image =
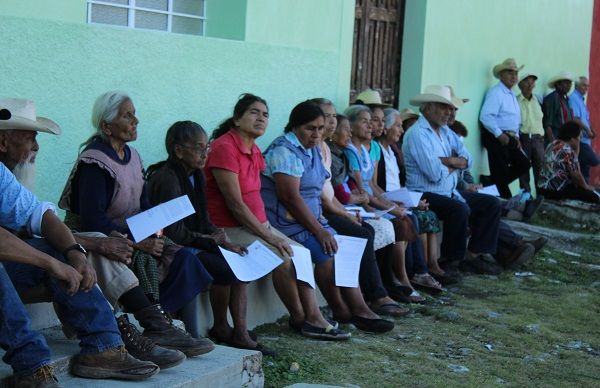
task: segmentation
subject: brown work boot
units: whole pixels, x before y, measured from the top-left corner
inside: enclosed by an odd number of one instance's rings
[[[78,354],[73,358],[72,369],[72,373],[77,376],[86,378],[103,379],[111,378],[129,380],[144,380],[158,373],[160,369],[157,365],[149,361],[141,361],[131,356],[127,351],[123,345],[119,347],[107,350],[103,352],[90,354]]]
[[[58,381],[54,373],[54,368],[49,365],[44,365],[37,369],[32,374],[21,376],[14,376],[14,388],[60,388]]]
[[[206,338],[195,338],[185,331],[174,326],[172,321],[161,309],[159,305],[152,305],[140,310],[134,314],[141,326],[145,328],[143,335],[152,340],[158,345],[165,348],[178,350],[184,353],[186,356],[191,357],[207,353],[213,350],[215,346],[213,342]]]
[[[136,326],[129,322],[127,315],[123,314],[117,320],[119,330],[127,351],[135,358],[145,361],[150,361],[159,366],[161,370],[167,369],[181,364],[186,358],[185,354],[177,350],[163,348],[157,345],[150,339],[143,336],[138,330]]]

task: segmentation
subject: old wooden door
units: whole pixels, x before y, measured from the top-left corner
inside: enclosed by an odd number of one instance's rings
[[[396,106],[399,89],[401,47],[404,15],[404,0],[356,0],[352,71],[350,101],[354,101],[357,94],[368,87],[377,90],[381,93],[383,101]]]

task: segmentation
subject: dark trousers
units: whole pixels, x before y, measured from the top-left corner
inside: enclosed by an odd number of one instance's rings
[[[600,165],[600,159],[594,151],[591,146],[585,143],[580,143],[580,149],[578,159],[580,164],[581,172],[586,182],[589,184],[590,172],[590,168]]]
[[[492,180],[497,187],[501,197],[507,199],[513,197],[509,188],[510,183],[528,171],[531,166],[529,160],[525,154],[519,147],[516,138],[509,135],[509,144],[505,146],[500,143],[498,139],[488,131],[484,129],[482,131],[482,141],[488,152],[488,160]]]
[[[429,204],[430,210],[434,211],[440,220],[443,221],[443,235],[441,247],[441,256],[447,260],[451,261],[460,260],[464,258],[466,251],[467,232],[470,210],[468,205],[460,200],[432,193],[427,192],[423,194],[422,199],[426,199]]]
[[[372,301],[388,296],[387,292],[383,285],[381,275],[374,251],[374,231],[371,225],[363,222],[361,226],[352,222],[345,217],[335,214],[327,213],[325,216],[330,226],[340,234],[355,237],[367,239],[367,243],[361,261],[359,273],[359,283],[366,301]]]
[[[533,169],[534,181],[536,187],[537,187],[544,160],[544,136],[540,135],[534,135],[530,136],[526,134],[520,134],[520,140],[523,151],[530,162]],[[519,176],[520,187],[529,192],[531,192],[529,169],[520,178]]]
[[[406,270],[409,278],[416,274],[424,274],[428,273],[428,268],[425,262],[423,247],[422,241],[418,238],[414,241],[408,243],[407,248],[405,254],[405,260]],[[413,214],[407,216],[412,219],[412,221],[415,226],[418,236],[420,233],[420,228],[419,223],[417,217]]]
[[[498,198],[488,195],[464,191],[459,192],[465,199],[470,209],[470,213],[469,222],[471,230],[471,237],[469,243],[469,251],[477,253],[486,253],[493,254],[496,252],[499,233],[499,224],[501,216],[502,208],[501,204]]]
[[[571,185],[569,185],[559,191],[551,190],[546,190],[538,187],[538,192],[548,199],[554,200],[567,199],[573,199],[593,203],[600,203],[600,198],[597,194],[592,191],[586,190],[580,187],[578,187]]]

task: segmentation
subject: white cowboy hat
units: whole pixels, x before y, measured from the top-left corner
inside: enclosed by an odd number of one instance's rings
[[[568,80],[572,81],[574,80],[574,76],[570,72],[566,71],[560,71],[560,72],[552,77],[548,80],[547,84],[549,88],[554,88],[556,82],[563,80]]]
[[[5,98],[7,99],[0,99],[0,105],[10,112],[10,118],[0,121],[0,130],[25,130],[46,132],[57,135],[61,133],[60,126],[52,120],[42,117],[38,117],[36,114],[35,102],[23,99]]]
[[[519,67],[518,67],[514,58],[506,58],[502,63],[498,64],[493,67],[493,74],[495,78],[499,78],[499,73],[505,70],[513,70],[518,72],[519,71],[525,66],[523,64]]]
[[[391,107],[391,105],[383,103],[380,93],[378,91],[371,89],[366,89],[359,94],[356,98],[356,103],[361,101],[365,105],[372,105],[382,107]]]
[[[464,104],[470,101],[470,99],[466,98],[460,98],[456,96],[452,87],[448,85],[446,86],[450,89],[451,95],[451,99],[454,106],[458,108],[462,107]]]
[[[454,104],[452,100],[452,94],[450,88],[446,86],[440,85],[430,85],[425,88],[424,92],[415,96],[409,100],[409,103],[414,106],[420,106],[425,103],[430,102],[435,102],[449,105],[460,108]]]
[[[523,73],[519,78],[519,83],[524,80],[530,77],[534,78],[534,80],[537,80],[538,78],[538,76],[534,74],[530,73]]]
[[[400,117],[403,122],[408,119],[412,118],[416,118],[420,117],[420,115],[409,108],[405,108],[400,111]]]

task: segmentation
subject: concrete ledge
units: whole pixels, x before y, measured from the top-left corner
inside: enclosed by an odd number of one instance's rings
[[[537,217],[547,217],[569,223],[581,225],[591,229],[600,230],[600,205],[573,200],[562,200],[558,201],[552,200],[545,200],[540,207],[537,213]]]

